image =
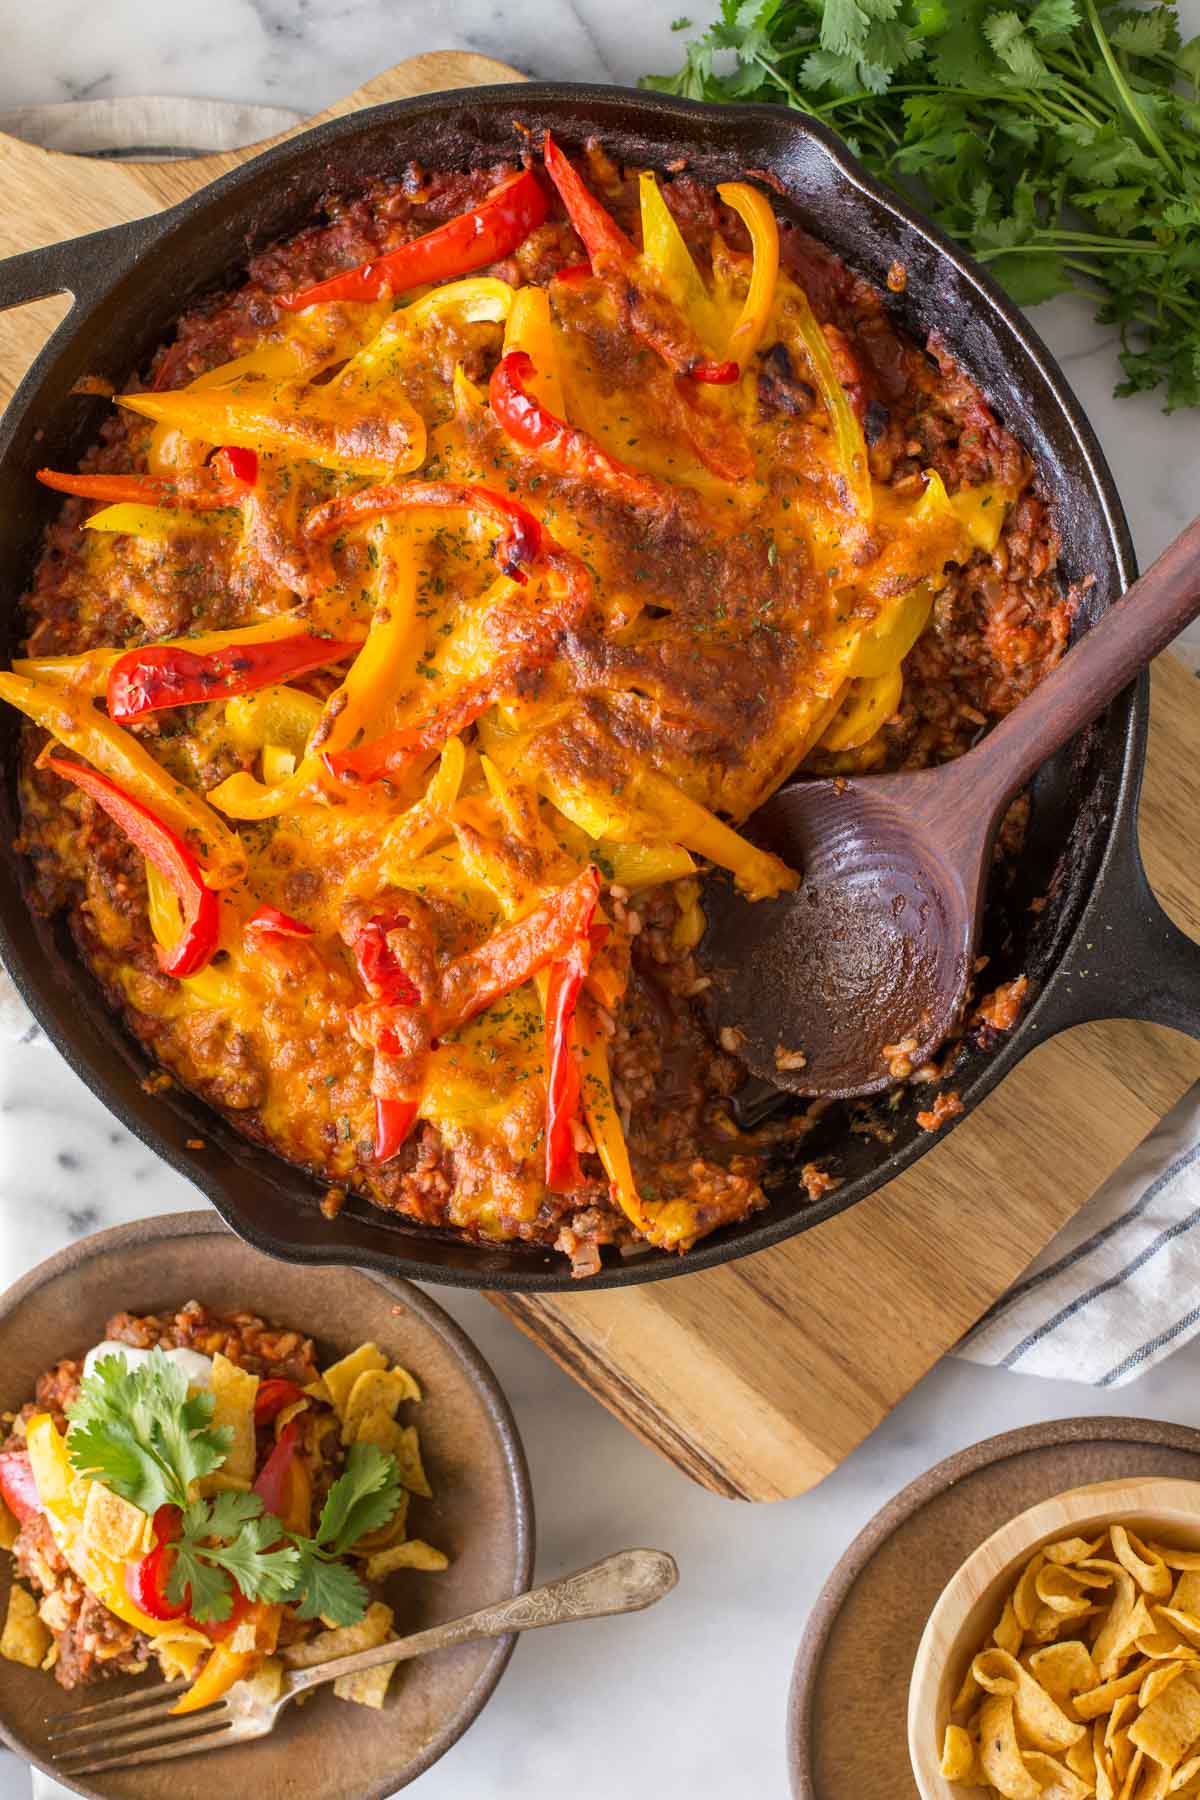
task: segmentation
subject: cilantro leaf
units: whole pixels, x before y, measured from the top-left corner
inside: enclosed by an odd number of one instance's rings
[[[316,1540],[334,1555],[340,1555],[361,1537],[385,1524],[399,1506],[403,1492],[394,1458],[376,1446],[364,1443],[355,1443],[349,1449],[345,1471],[330,1489],[318,1523]]]
[[[301,1619],[324,1618],[336,1625],[354,1624],[365,1615],[368,1602],[367,1590],[360,1579],[348,1565],[315,1557],[305,1558],[289,1598],[295,1602],[297,1616]]]
[[[1200,404],[1200,39],[1183,43],[1172,0],[1130,4],[1112,0],[721,0],[714,23],[685,49],[682,69],[643,84],[701,99],[771,101],[812,115],[834,129],[877,177],[900,189],[986,264],[1015,297],[1029,306],[1067,289],[1093,296],[1098,321],[1120,331],[1121,394],[1159,390],[1168,409]]]
[[[121,1356],[103,1357],[81,1384],[77,1399],[68,1407],[68,1455],[75,1472],[97,1480],[150,1515],[162,1504],[186,1505],[190,1485],[223,1464],[232,1438],[228,1428],[212,1426],[213,1396],[206,1389],[189,1394],[186,1375],[157,1348],[145,1362],[132,1369]]]
[[[233,1601],[233,1585],[228,1575],[201,1558],[192,1544],[184,1542],[178,1546],[165,1583],[167,1597],[172,1606],[182,1605],[187,1595],[190,1616],[198,1622],[223,1622],[231,1616]]]

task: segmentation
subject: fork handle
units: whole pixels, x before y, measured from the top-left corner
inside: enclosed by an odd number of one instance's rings
[[[282,1698],[289,1699],[302,1691],[359,1671],[412,1658],[472,1640],[502,1636],[512,1632],[642,1610],[664,1597],[678,1581],[678,1566],[669,1554],[651,1549],[632,1549],[612,1554],[600,1562],[473,1613],[401,1639],[309,1668],[292,1671],[286,1678]]]

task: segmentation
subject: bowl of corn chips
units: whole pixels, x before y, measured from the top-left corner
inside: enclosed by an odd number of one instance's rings
[[[966,1800],[970,1794],[1021,1800],[1200,1800],[1200,1483],[1166,1478],[1129,1478],[1077,1488],[1034,1506],[996,1531],[964,1561],[936,1602],[918,1647],[909,1693],[908,1736],[913,1771],[922,1800]]]

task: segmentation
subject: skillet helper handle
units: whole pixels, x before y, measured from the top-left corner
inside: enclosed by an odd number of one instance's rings
[[[1170,1027],[1200,1040],[1200,946],[1172,921],[1155,896],[1142,863],[1132,825],[1115,850],[1074,937],[1068,957],[1056,972],[1041,1015],[1043,1037],[1091,1020],[1130,1018]]]
[[[513,1632],[633,1612],[652,1606],[676,1585],[679,1569],[667,1552],[648,1549],[630,1549],[609,1556],[598,1563],[471,1614],[399,1640],[307,1669],[296,1670],[285,1677],[284,1694],[288,1699],[305,1690],[341,1676],[478,1639],[505,1636]]]
[[[61,293],[69,293],[85,304],[110,283],[114,263],[133,262],[150,220],[137,220],[55,243],[0,260],[0,312]]]

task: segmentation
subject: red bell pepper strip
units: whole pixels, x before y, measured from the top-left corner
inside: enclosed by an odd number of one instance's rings
[[[357,653],[362,644],[303,632],[293,637],[236,646],[200,655],[179,646],[149,645],[128,651],[115,662],[109,672],[106,697],[110,717],[122,724],[159,709],[229,698],[265,687],[337,662]]]
[[[419,1102],[375,1095],[375,1128],[374,1161],[382,1166],[396,1156],[407,1139],[418,1116]]]
[[[253,1485],[253,1492],[261,1498],[265,1512],[278,1516],[282,1508],[284,1487],[288,1467],[294,1454],[297,1434],[297,1421],[293,1419],[288,1422]]]
[[[521,584],[527,580],[526,571],[540,553],[543,527],[529,509],[483,485],[467,483],[408,482],[401,485],[381,484],[329,500],[310,511],[303,524],[304,535],[317,541],[361,520],[410,508],[453,508],[481,512],[504,527],[504,535],[495,542],[494,555],[502,571]]]
[[[253,943],[263,937],[278,937],[296,939],[305,939],[313,936],[313,929],[271,905],[263,903],[246,922],[243,935]],[[264,1388],[273,1385],[269,1382],[262,1384]]]
[[[581,560],[546,537],[538,562],[561,576],[562,596],[514,622],[515,647],[497,654],[487,675],[463,685],[448,703],[432,711],[423,722],[399,728],[359,747],[323,756],[324,766],[334,779],[370,782],[387,778],[399,781],[420,759],[440,749],[450,737],[460,734],[524,674],[551,661],[562,634],[582,618],[592,595],[592,579]]]
[[[256,1391],[254,1403],[254,1420],[257,1427],[272,1422],[283,1408],[304,1397],[302,1389],[295,1383],[285,1378],[276,1377],[263,1380]]]
[[[411,922],[406,914],[375,915],[364,924],[354,939],[353,950],[357,967],[364,984],[375,999],[387,1006],[418,1006],[421,999],[419,990],[399,961],[388,940],[389,931],[410,927]]]
[[[376,300],[388,293],[399,294],[417,286],[461,276],[508,256],[545,218],[549,209],[548,197],[533,171],[525,170],[501,183],[477,206],[407,244],[306,289],[274,296],[278,305],[289,311],[299,311],[317,303]]]
[[[360,977],[372,998],[372,1004],[353,1009],[350,1019],[353,1035],[373,1052],[371,1089],[375,1104],[374,1160],[382,1166],[398,1153],[417,1121],[426,1062],[432,1039],[424,990],[430,976],[419,967],[405,968],[391,941],[390,933],[403,930],[417,933],[430,956],[417,956],[416,963],[432,960],[422,920],[397,911],[373,916],[359,928],[350,943]]]
[[[113,474],[98,472],[72,473],[43,468],[37,471],[37,480],[46,486],[63,493],[113,503],[123,502],[198,510],[235,507],[244,499],[248,490],[245,481],[218,466],[214,464],[168,477],[137,473]]]
[[[223,480],[227,477],[231,485],[239,485],[249,490],[257,484],[259,463],[257,454],[253,449],[235,446],[225,446],[218,450],[212,458],[212,466]]]
[[[437,1036],[457,1028],[530,979],[539,970],[567,956],[579,939],[586,937],[599,895],[600,876],[592,865],[531,912],[500,929],[480,945],[449,963],[441,975],[435,1022]]]
[[[525,351],[511,351],[499,360],[488,387],[491,409],[506,435],[520,448],[532,453],[558,475],[598,486],[633,504],[662,506],[669,495],[658,482],[610,456],[593,437],[561,420],[532,395],[525,385],[536,373],[532,358]]]
[[[191,1603],[191,1589],[186,1587],[178,1602],[171,1602],[167,1595],[167,1583],[173,1558],[171,1546],[180,1531],[179,1509],[172,1505],[158,1507],[153,1519],[153,1529],[156,1540],[154,1547],[141,1559],[124,1567],[124,1581],[126,1590],[134,1605],[153,1619],[167,1621],[182,1618],[188,1613]]]
[[[605,283],[630,330],[656,352],[673,372],[706,384],[727,385],[737,381],[741,372],[736,361],[713,362],[682,312],[652,278],[637,249],[587,187],[578,172],[547,131],[544,141],[544,163],[563,203],[571,223],[587,250],[593,272]]]
[[[581,1085],[579,1070],[572,1049],[574,1016],[579,995],[588,971],[593,945],[588,924],[564,957],[557,959],[550,968],[545,1005],[547,1084],[545,1183],[552,1192],[569,1192],[581,1183],[581,1172],[572,1127],[580,1107]],[[597,884],[591,901],[594,909]]]
[[[43,1510],[29,1457],[26,1453],[14,1448],[0,1454],[0,1495],[20,1525],[24,1525],[38,1516]]]
[[[147,808],[103,775],[85,765],[49,755],[41,763],[84,792],[109,815],[139,851],[151,861],[179,899],[183,914],[183,930],[176,944],[169,949],[156,946],[159,963],[165,974],[180,978],[194,975],[210,961],[219,940],[220,906],[217,894],[205,884],[199,863],[182,839]]]

